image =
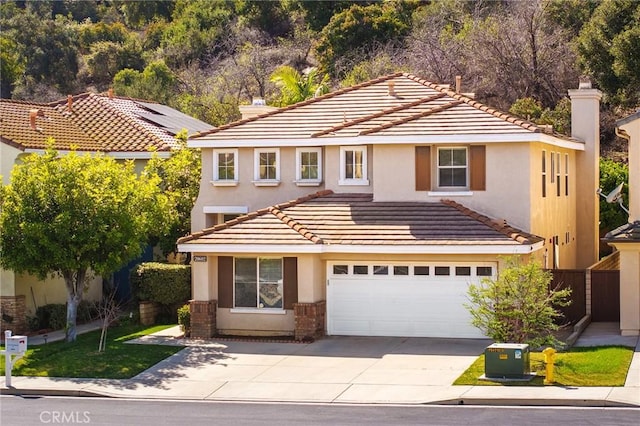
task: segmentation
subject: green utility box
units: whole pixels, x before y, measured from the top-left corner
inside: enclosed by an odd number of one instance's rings
[[[530,360],[529,345],[525,344],[499,343],[495,343],[485,348],[485,378],[515,379],[522,379],[529,375],[530,371]]]

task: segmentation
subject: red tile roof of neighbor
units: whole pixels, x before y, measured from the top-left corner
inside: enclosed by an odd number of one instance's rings
[[[48,139],[53,138],[57,149],[68,150],[73,147],[80,151],[126,152],[168,151],[179,146],[175,136],[175,127],[184,124],[187,128],[196,126],[194,131],[212,127],[161,104],[101,94],[87,93],[50,103],[28,102],[4,99],[0,99],[0,137],[3,142],[21,149],[46,149]],[[33,127],[30,121],[31,111],[39,111]]]
[[[515,134],[540,133],[541,128],[532,123],[508,114],[500,112],[444,86],[435,84],[406,73],[397,73],[342,89],[260,115],[235,122],[193,135],[191,139],[217,141],[314,138],[320,139],[328,137],[354,137],[368,135],[385,137],[418,135]]]
[[[179,244],[281,244],[372,245],[528,245],[543,241],[540,237],[516,229],[503,222],[493,220],[450,200],[439,202],[374,202],[371,194],[336,194],[328,189],[307,196],[256,211],[227,222],[180,239]]]

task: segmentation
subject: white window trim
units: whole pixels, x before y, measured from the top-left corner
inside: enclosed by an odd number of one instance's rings
[[[213,180],[210,182],[215,186],[238,186],[238,149],[213,149]],[[220,179],[218,173],[219,159],[217,154],[223,154],[225,153],[229,153],[233,154],[234,158],[234,179]]]
[[[369,182],[368,178],[367,155],[368,150],[366,145],[362,145],[358,146],[340,146],[340,178],[338,184],[345,186],[349,185],[354,186],[368,186]],[[363,179],[346,179],[346,151],[358,151],[358,150],[362,151],[362,169]]]
[[[248,214],[248,206],[203,206],[203,213],[208,214],[216,214],[220,213],[225,214]]]
[[[256,186],[278,186],[280,183],[280,148],[254,148],[254,180],[251,182]],[[260,179],[260,153],[275,153],[276,157],[275,171],[276,171],[276,179]]]
[[[305,147],[303,148],[296,148],[296,180],[293,182],[298,186],[319,186],[322,182],[322,147],[311,147],[307,148]],[[316,152],[318,155],[318,179],[303,179],[301,175],[301,155],[306,152]]]
[[[435,164],[437,188],[440,190],[456,192],[469,192],[470,182],[469,146],[443,146],[436,148]],[[454,150],[456,149],[464,149],[466,157],[466,164],[465,168],[466,172],[466,177],[465,186],[444,186],[440,184],[440,179],[439,150]],[[458,168],[463,168],[461,167],[455,167]]]

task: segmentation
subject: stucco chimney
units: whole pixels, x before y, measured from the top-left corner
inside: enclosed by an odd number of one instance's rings
[[[72,112],[73,102],[73,97],[72,95],[68,95],[67,98],[67,110],[68,112]]]
[[[576,152],[576,205],[577,215],[576,234],[577,247],[576,251],[578,256],[577,263],[577,268],[585,268],[596,262],[599,258],[599,197],[596,192],[599,187],[600,131],[599,125],[600,117],[599,111],[602,92],[591,87],[591,81],[586,77],[581,77],[578,89],[569,90],[568,93],[571,100],[571,136],[583,142],[586,150]]]
[[[461,75],[460,77],[459,75],[455,77],[456,84],[455,85],[455,91],[458,95],[460,93],[461,89]]]
[[[114,92],[113,88],[109,88],[108,91],[108,95],[109,99],[112,99],[114,96]]]
[[[242,105],[238,107],[241,113],[243,120],[267,113],[273,111],[277,109],[276,107],[268,106],[263,98],[257,97],[253,97],[251,105]]]

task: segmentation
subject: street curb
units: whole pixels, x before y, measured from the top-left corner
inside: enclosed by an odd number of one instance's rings
[[[0,395],[30,396],[46,396],[69,397],[92,397],[113,398],[114,396],[103,393],[93,392],[95,391],[79,390],[53,389],[18,389],[13,387],[9,388],[0,388]]]
[[[629,408],[640,408],[640,406],[634,404],[615,401],[582,399],[543,399],[511,398],[498,398],[494,399],[482,398],[455,398],[455,399],[436,401],[424,403],[424,405],[473,405],[490,406],[494,405],[515,406],[551,406],[558,407],[562,406],[585,407],[606,407]]]
[[[488,406],[501,406],[570,407],[625,408],[640,408],[639,405],[615,401],[587,399],[545,399],[509,398],[455,398],[451,399],[425,402],[417,404],[424,405],[453,406],[457,405]],[[19,389],[13,388],[0,388],[0,395],[29,396],[38,396],[98,398],[132,398],[145,400],[166,399],[166,397],[158,398],[150,396],[119,396],[84,390],[46,389]],[[372,405],[383,405],[391,402],[368,402],[362,401],[361,404]],[[251,403],[256,401],[252,400],[231,399],[226,401]],[[193,400],[202,401],[202,398],[178,398],[182,400]],[[392,404],[406,405],[414,405],[417,403],[400,403],[396,402]],[[285,401],[259,401],[266,402],[281,403]],[[334,402],[330,405],[340,405],[342,402]],[[291,404],[295,401],[286,401]],[[307,400],[306,404],[313,403]]]

